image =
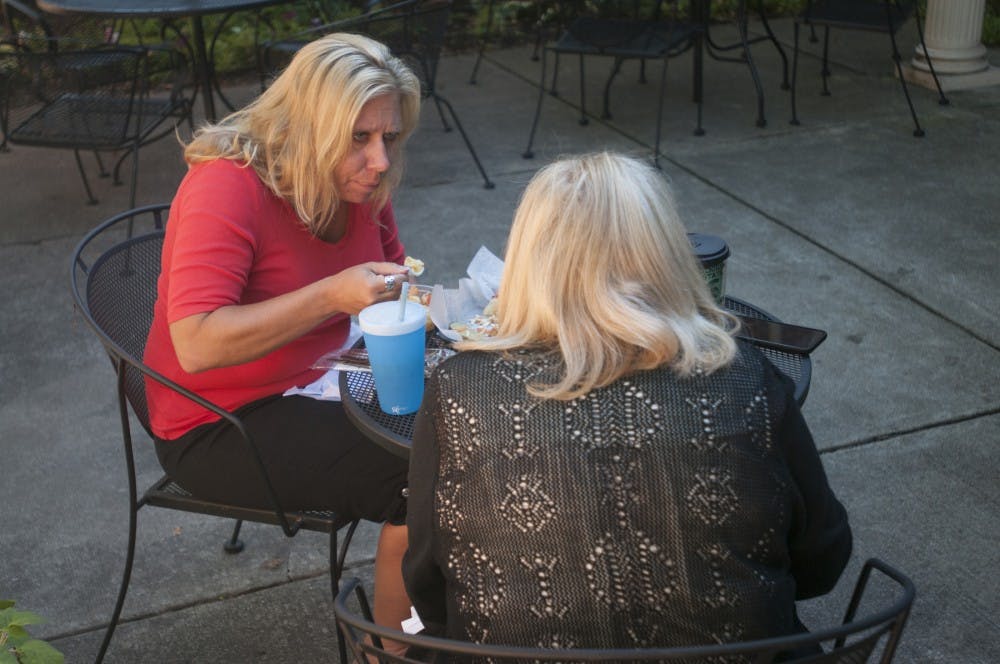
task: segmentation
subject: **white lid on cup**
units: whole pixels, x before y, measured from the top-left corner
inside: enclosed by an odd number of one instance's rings
[[[405,306],[404,320],[399,321],[400,303],[396,299],[371,305],[362,310],[358,316],[359,325],[364,333],[382,336],[393,336],[406,334],[425,327],[427,314],[426,307],[416,302],[408,301]]]

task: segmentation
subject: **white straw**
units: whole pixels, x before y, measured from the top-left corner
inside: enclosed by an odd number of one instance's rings
[[[402,284],[401,290],[399,311],[398,318],[399,321],[404,321],[406,306],[408,299],[408,295],[410,287],[410,283],[407,281]]]

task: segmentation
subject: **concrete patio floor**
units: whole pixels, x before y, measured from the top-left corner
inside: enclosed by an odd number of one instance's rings
[[[802,606],[806,624],[816,627],[838,619],[862,561],[877,555],[912,576],[919,594],[896,661],[989,664],[1000,656],[1000,341],[1000,165],[1000,87],[953,92],[946,107],[927,89],[911,90],[927,137],[915,139],[884,36],[834,32],[832,97],[821,97],[816,45],[799,65],[799,126],[790,126],[788,93],[780,90],[780,61],[769,43],[753,48],[764,81],[768,125],[756,128],[753,89],[745,66],[706,59],[704,136],[694,137],[689,54],[670,62],[661,163],[691,230],[722,235],[730,245],[727,290],[788,321],[826,329],[830,338],[814,353],[812,389],[804,409],[833,486],[849,511],[855,535],[854,556],[835,592]],[[69,152],[15,147],[0,156],[0,474],[0,595],[47,618],[32,634],[50,640],[73,663],[93,660],[112,609],[125,556],[128,506],[112,372],[99,344],[73,310],[67,280],[70,252],[87,229],[127,207],[128,188],[97,182],[98,206],[88,206]],[[533,161],[521,158],[537,97],[539,67],[526,48],[490,50],[474,87],[467,83],[472,56],[446,57],[441,64],[440,90],[452,102],[496,188],[485,190],[458,132],[445,133],[431,103],[408,149],[406,178],[394,201],[408,253],[426,260],[425,283],[454,284],[480,244],[500,255],[521,189],[538,168],[560,154],[607,148],[651,156],[656,86],[638,84],[635,63],[626,64],[613,89],[613,120],[578,125],[576,62],[563,61],[559,99],[546,95]],[[286,540],[276,528],[247,525],[244,553],[232,557],[221,550],[231,524],[219,519],[148,509],[140,512],[136,563],[122,621],[106,662],[321,662],[338,660],[327,574],[327,539],[311,532]],[[184,170],[178,145],[168,139],[141,151],[139,203],[169,202]],[[346,576],[360,576],[370,586],[376,529],[363,527],[351,548]],[[588,63],[588,109],[598,109],[608,63]],[[140,487],[159,476],[151,446],[140,440]],[[901,50],[911,54],[916,30],[905,28]],[[792,25],[778,20],[774,29],[788,46]],[[255,92],[252,85],[228,90],[245,101]],[[650,81],[658,80],[659,65],[649,64]]]

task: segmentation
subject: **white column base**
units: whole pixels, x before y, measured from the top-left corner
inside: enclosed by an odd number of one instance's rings
[[[995,85],[1000,85],[1000,68],[988,65],[986,69],[977,72],[964,74],[943,74],[936,70],[943,91],[947,92],[971,89]],[[909,64],[904,64],[902,68],[905,81],[936,91],[936,86],[930,72],[915,67]]]

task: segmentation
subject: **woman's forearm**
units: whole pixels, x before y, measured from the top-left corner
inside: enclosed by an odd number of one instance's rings
[[[210,312],[196,314],[176,321],[170,325],[171,338],[181,367],[189,374],[253,361],[302,336],[333,315],[339,313],[355,314],[369,304],[397,296],[399,291],[386,292],[383,274],[404,274],[406,269],[391,263],[368,263],[354,267],[291,292],[258,303],[224,306]]]

